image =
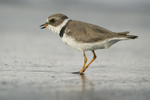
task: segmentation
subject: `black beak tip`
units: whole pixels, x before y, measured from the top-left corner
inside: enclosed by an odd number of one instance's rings
[[[47,28],[45,26],[45,24],[42,24],[41,26],[40,24],[41,29]]]
[[[46,27],[41,27],[41,29],[44,29]]]

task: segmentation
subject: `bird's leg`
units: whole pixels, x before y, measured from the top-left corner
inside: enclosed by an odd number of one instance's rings
[[[83,73],[85,69],[85,66],[87,62],[87,58],[85,54],[86,53],[83,53],[84,57],[84,64],[82,68],[79,72],[80,74],[84,74]]]
[[[94,51],[95,50],[92,51],[94,56],[93,55],[93,59],[88,63],[90,64],[86,65],[85,69],[82,71],[84,72],[92,62],[96,59],[96,55]]]

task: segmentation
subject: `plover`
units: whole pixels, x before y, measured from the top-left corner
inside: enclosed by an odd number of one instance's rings
[[[134,39],[135,39],[139,36],[130,35],[126,35],[129,33],[128,31],[124,32],[113,32],[106,29],[102,27],[95,25],[79,21],[69,19],[66,15],[62,14],[54,14],[50,16],[49,16],[45,23],[40,26],[42,30],[43,29],[46,28],[50,29],[53,32],[59,35],[64,43],[82,52],[84,57],[84,63],[82,69],[77,73],[83,74],[83,73],[88,67],[96,58],[96,54],[95,54],[94,50],[101,49],[105,49],[111,47],[111,45],[112,45],[119,41],[123,40]],[[87,61],[87,57],[86,56],[85,51],[92,51],[93,55],[94,55],[92,60],[86,65]]]

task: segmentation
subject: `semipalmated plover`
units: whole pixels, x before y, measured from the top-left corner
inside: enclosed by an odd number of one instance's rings
[[[129,33],[128,31],[124,32],[113,32],[106,29],[102,27],[95,25],[79,21],[69,19],[66,15],[62,14],[54,14],[50,16],[49,16],[47,20],[46,19],[46,23],[40,26],[42,28],[40,29],[46,28],[50,29],[53,32],[58,34],[61,38],[64,43],[82,52],[84,57],[84,64],[82,68],[78,73],[83,74],[83,73],[88,67],[96,58],[96,54],[95,54],[94,50],[100,49],[104,49],[108,48],[115,43],[122,40],[135,39],[139,36],[130,35],[126,35]],[[87,61],[87,58],[85,54],[85,51],[92,51],[93,55],[94,55],[92,60],[86,65]]]

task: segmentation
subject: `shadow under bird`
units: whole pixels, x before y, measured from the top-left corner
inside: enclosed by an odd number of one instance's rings
[[[96,54],[95,54],[94,50],[100,49],[104,49],[108,48],[115,43],[122,40],[135,39],[139,36],[130,35],[126,35],[130,32],[126,31],[127,32],[113,32],[106,29],[102,27],[95,25],[79,21],[69,19],[66,15],[62,14],[54,14],[50,16],[49,16],[47,20],[46,19],[46,23],[41,25],[41,29],[47,28],[51,30],[53,32],[59,35],[64,43],[82,52],[84,57],[84,64],[81,70],[78,72],[76,73],[82,74],[88,67],[96,58]],[[94,55],[92,60],[86,65],[87,61],[87,58],[85,54],[85,51],[92,51],[93,55]]]

